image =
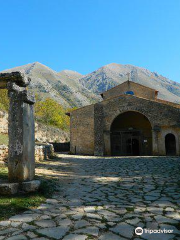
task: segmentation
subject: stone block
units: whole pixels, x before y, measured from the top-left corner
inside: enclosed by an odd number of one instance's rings
[[[38,190],[40,186],[41,182],[38,180],[31,180],[33,181],[23,182],[21,184],[21,190],[27,192],[34,192]]]
[[[12,195],[17,193],[19,188],[19,183],[2,183],[4,184],[0,184],[0,195]]]

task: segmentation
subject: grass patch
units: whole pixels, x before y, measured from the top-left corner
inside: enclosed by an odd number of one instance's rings
[[[8,140],[9,142],[8,136],[9,135],[0,133],[0,145],[5,144],[3,145],[8,145]]]
[[[3,179],[4,180],[8,180],[8,168],[6,167],[0,167],[0,180]]]
[[[12,196],[0,196],[0,221],[8,218],[12,216],[37,207],[42,203],[45,202],[46,198],[50,198],[55,190],[56,186],[55,181],[50,179],[46,180],[47,179],[41,179],[38,177],[39,180],[41,180],[41,186],[38,192],[26,194],[20,194]],[[8,172],[7,168],[3,167],[1,168],[0,169],[0,179],[8,179]]]

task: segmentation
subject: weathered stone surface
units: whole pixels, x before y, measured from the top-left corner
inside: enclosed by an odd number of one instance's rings
[[[132,238],[132,237],[134,233],[134,227],[131,226],[131,225],[124,223],[119,223],[118,225],[113,228],[109,229],[112,231],[123,236],[127,238]]]
[[[89,235],[98,236],[99,230],[97,227],[87,227],[85,228],[79,229],[74,232],[76,233],[89,234]]]
[[[25,75],[25,73],[21,71],[22,72],[18,71],[17,72],[5,73],[0,73],[0,88],[7,88],[7,83],[9,82],[13,82],[17,84],[18,86],[25,87],[30,84],[31,79]]]
[[[21,185],[21,189],[26,192],[33,192],[38,190],[40,186],[41,182],[38,180],[31,180],[33,181],[26,182],[22,182]]]
[[[86,227],[90,225],[90,223],[85,220],[81,220],[76,222],[74,227],[77,229],[84,227]]]
[[[109,232],[102,234],[99,239],[100,240],[125,240],[125,238],[121,237],[110,232]]]
[[[69,227],[66,227],[65,226],[61,227],[47,228],[37,230],[37,233],[41,234],[54,239],[60,239],[69,231]]]
[[[55,227],[56,225],[56,223],[54,221],[50,220],[41,220],[39,221],[35,221],[34,223],[38,226],[42,227],[43,228]]]
[[[84,240],[88,239],[88,236],[84,235],[72,234],[70,234],[66,236],[62,239],[65,240]]]
[[[12,237],[6,239],[9,240],[26,240],[28,238],[26,237],[25,236],[21,234],[21,235],[12,236]]]
[[[36,219],[39,215],[37,214],[20,214],[22,215],[17,215],[10,218],[10,221],[27,222],[31,222]]]
[[[17,183],[2,183],[4,184],[0,184],[0,195],[8,195],[15,194],[17,193],[19,188],[19,184]]]
[[[35,158],[34,153],[35,149],[34,122],[34,116],[33,103],[27,102],[24,101],[24,97],[25,93],[23,89],[17,90],[9,89],[9,97],[10,101],[9,112],[9,125],[8,129],[9,133],[9,157],[8,161],[9,177],[9,182],[21,182],[26,181],[33,180],[35,172]]]

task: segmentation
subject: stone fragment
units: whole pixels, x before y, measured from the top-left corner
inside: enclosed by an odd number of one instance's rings
[[[66,236],[62,239],[65,240],[84,240],[88,239],[88,236],[84,235],[72,234],[70,234]]]
[[[86,227],[88,228],[84,228],[76,230],[75,233],[90,234],[88,235],[98,236],[99,230],[97,227]]]
[[[26,236],[22,235],[18,235],[14,236],[7,238],[7,240],[25,240],[28,238]]]
[[[37,228],[38,227],[33,226],[35,225],[30,225],[26,223],[23,223],[22,225],[22,229],[25,231],[29,230],[33,230]]]
[[[0,226],[4,226],[5,227],[9,226],[11,222],[9,221],[1,221],[0,224]]]
[[[38,190],[40,186],[41,182],[38,180],[31,180],[33,181],[23,182],[21,184],[21,189],[26,192],[34,192]]]
[[[36,233],[35,235],[34,232],[29,232],[31,231],[27,232],[27,234],[26,234],[29,238],[33,238],[33,239],[37,237]]]
[[[11,221],[26,222],[30,222],[36,219],[39,215],[37,214],[20,214],[22,215],[17,215],[10,218],[9,220]]]
[[[56,225],[56,223],[54,221],[50,220],[41,220],[39,221],[35,221],[34,223],[38,226],[42,227],[43,228],[55,227]]]
[[[99,240],[127,240],[125,238],[121,237],[110,232],[106,232],[108,233],[104,233],[100,236]]]
[[[60,227],[46,228],[37,230],[37,233],[41,234],[50,238],[56,239],[60,239],[65,236],[68,231],[69,231],[69,227],[61,226]]]
[[[160,224],[163,223],[169,223],[174,224],[172,223],[176,224],[177,223],[178,225],[179,221],[165,217],[161,215],[156,215],[158,216],[155,216],[156,221]]]
[[[122,222],[123,223],[120,223],[113,228],[109,229],[112,231],[123,236],[124,237],[128,238],[132,238],[132,237],[134,233],[134,227],[133,227],[130,225],[126,223]]]
[[[91,224],[85,220],[79,220],[81,221],[77,221],[74,226],[74,228],[78,229],[84,227],[88,226]]]
[[[17,228],[7,228],[0,231],[0,236],[14,232],[18,230]]]
[[[4,184],[0,184],[0,195],[12,195],[17,193],[18,192],[19,184],[20,183],[2,183]]]

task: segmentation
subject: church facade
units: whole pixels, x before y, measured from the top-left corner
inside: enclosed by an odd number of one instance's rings
[[[168,155],[175,156],[180,155],[180,105],[175,103],[169,102],[158,98],[158,91],[130,81],[127,81],[101,94],[102,98],[101,102],[80,108],[68,113],[70,117],[70,150],[72,154],[76,154],[102,156],[149,156],[153,155],[162,156]]]

